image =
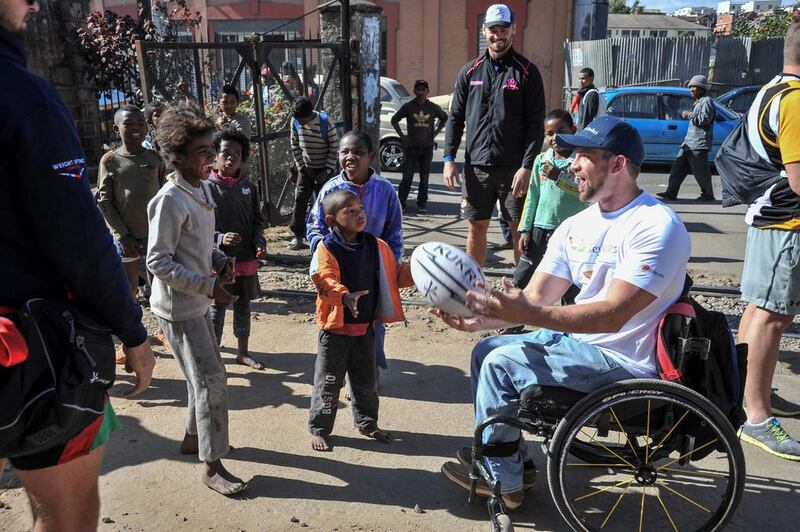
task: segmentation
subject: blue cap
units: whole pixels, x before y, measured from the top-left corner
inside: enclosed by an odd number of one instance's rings
[[[496,26],[508,27],[512,25],[513,21],[513,15],[510,9],[504,4],[492,4],[487,10],[485,14],[484,23],[483,23],[486,28],[490,28]]]
[[[580,148],[593,148],[604,149],[617,155],[622,155],[638,166],[644,161],[645,155],[644,146],[639,132],[627,122],[619,118],[607,115],[599,117],[594,120],[582,130],[576,134],[557,134],[555,141],[558,146],[569,149]]]

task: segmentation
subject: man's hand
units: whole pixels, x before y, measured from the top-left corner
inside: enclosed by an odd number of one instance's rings
[[[239,297],[231,294],[225,290],[221,281],[220,278],[217,278],[214,283],[212,297],[217,303],[224,304],[229,304],[237,301]]]
[[[232,232],[228,232],[223,235],[222,240],[222,244],[227,246],[231,246],[238,245],[241,241],[241,237],[238,233]]]
[[[688,119],[690,114],[691,113],[687,110],[685,110],[681,113],[681,117],[684,119]]]
[[[448,161],[444,163],[443,176],[445,184],[451,192],[456,190],[456,186],[461,184],[461,179],[456,165],[454,161]]]
[[[122,248],[123,256],[126,258],[138,258],[140,257],[138,244],[134,238],[129,235],[127,235],[120,238],[120,244]]]
[[[476,288],[468,291],[466,295],[466,307],[476,314],[487,318],[500,320],[509,323],[520,323],[520,317],[529,316],[536,307],[528,298],[523,291],[512,286],[506,277],[502,278],[503,291],[491,289],[481,282],[476,282]],[[528,323],[534,325],[536,323]]]
[[[512,194],[518,198],[524,197],[527,193],[531,174],[531,170],[524,168],[519,168],[514,175],[512,183]]]
[[[235,257],[230,257],[227,261],[222,269],[218,274],[218,278],[221,284],[231,284],[235,282],[235,274],[234,270],[236,261]]]
[[[265,260],[267,257],[267,252],[265,247],[261,246],[257,246],[256,249],[256,258],[260,260]]]
[[[531,235],[529,231],[520,232],[519,236],[519,240],[518,247],[521,254],[527,251],[530,241],[530,237]]]
[[[468,332],[475,332],[488,329],[497,328],[491,324],[487,326],[485,317],[481,316],[477,316],[465,317],[448,314],[437,308],[432,308],[428,311],[433,315],[441,319],[444,323],[457,330]]]
[[[148,340],[135,347],[122,347],[126,357],[125,371],[129,373],[133,372],[136,376],[136,383],[133,388],[122,395],[126,398],[130,399],[136,396],[146,389],[150,383],[155,364],[155,359]]]
[[[367,290],[363,290],[357,292],[344,294],[342,299],[343,303],[351,312],[354,317],[358,317],[359,313],[357,308],[358,300],[361,297],[368,294],[370,292]]]

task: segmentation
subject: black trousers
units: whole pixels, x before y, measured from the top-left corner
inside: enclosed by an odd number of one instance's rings
[[[307,211],[310,201],[315,198],[325,183],[325,181],[319,183],[315,183],[314,179],[299,172],[296,188],[294,206],[290,225],[290,229],[299,241],[306,237],[306,217]],[[312,169],[311,172],[316,174],[322,169]]]
[[[399,186],[398,194],[401,205],[405,206],[411,187],[415,170],[419,171],[419,187],[417,197],[417,205],[420,207],[425,207],[428,199],[428,188],[429,178],[433,154],[433,146],[421,148],[419,147],[407,147],[406,149],[402,180]]]
[[[315,365],[314,384],[309,415],[309,430],[314,435],[331,435],[338,407],[338,398],[344,382],[345,373],[349,376],[353,416],[356,427],[364,431],[369,431],[377,428],[379,402],[374,330],[371,326],[363,336],[346,336],[320,331],[318,342],[318,352]]]
[[[665,193],[670,196],[676,197],[683,182],[689,173],[693,174],[701,190],[702,195],[709,198],[713,197],[714,193],[711,180],[711,173],[710,164],[708,160],[708,150],[690,150],[686,147],[682,147],[672,165],[667,189]]]
[[[527,248],[521,257],[514,273],[513,283],[516,288],[525,289],[530,281],[536,269],[545,255],[549,239],[555,231],[535,227],[531,229],[529,242]],[[573,304],[580,290],[574,283],[567,291],[562,298],[562,305]]]

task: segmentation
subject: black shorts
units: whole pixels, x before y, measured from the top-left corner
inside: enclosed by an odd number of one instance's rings
[[[465,163],[464,170],[464,180],[462,188],[461,217],[468,220],[490,220],[496,203],[499,201],[501,208],[501,217],[507,221],[519,221],[524,203],[524,198],[516,198],[511,192],[513,177],[519,167],[505,166],[475,166]]]

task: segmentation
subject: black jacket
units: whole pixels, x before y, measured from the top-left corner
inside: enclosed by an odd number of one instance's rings
[[[128,282],[108,229],[93,197],[85,170],[85,157],[70,113],[53,87],[27,69],[24,51],[16,37],[0,26],[0,190],[0,284],[0,305],[17,308],[31,297],[64,298],[68,289],[86,309],[108,324],[126,346],[136,346],[145,341],[147,334],[141,322],[141,308],[131,296]]]
[[[498,60],[492,60],[488,52],[465,65],[461,70],[456,81],[447,124],[444,157],[445,161],[454,159],[466,124],[466,160],[467,164],[494,166],[511,166],[532,168],[535,157],[540,151],[544,137],[543,126],[545,103],[542,78],[536,66],[512,48]]]
[[[256,246],[266,247],[266,240],[264,236],[265,221],[261,213],[257,189],[255,185],[247,178],[242,178],[233,187],[229,187],[221,181],[216,179],[213,175],[207,182],[216,206],[215,211],[215,241],[222,251],[240,261],[248,261],[256,259]],[[241,241],[238,245],[230,246],[222,245],[222,236],[228,232],[235,232],[241,236]]]

